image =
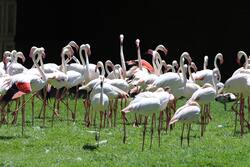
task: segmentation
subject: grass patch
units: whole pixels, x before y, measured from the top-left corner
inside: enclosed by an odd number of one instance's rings
[[[230,111],[224,111],[223,105],[214,101],[211,106],[213,120],[208,125],[204,137],[200,139],[200,125],[192,125],[190,147],[188,147],[185,139],[182,148],[180,145],[180,140],[181,124],[177,123],[171,132],[162,132],[161,137],[161,148],[158,147],[157,134],[156,130],[154,134],[153,149],[149,150],[150,132],[150,125],[149,123],[146,136],[145,151],[141,152],[142,136],[143,127],[135,128],[130,124],[126,126],[128,136],[126,144],[122,144],[123,130],[119,113],[116,128],[105,128],[101,130],[101,140],[107,140],[107,143],[103,144],[99,147],[96,147],[95,134],[87,132],[96,128],[86,128],[83,122],[84,111],[82,101],[78,102],[77,119],[76,123],[70,122],[67,125],[66,117],[65,106],[61,105],[61,116],[55,120],[53,129],[51,126],[51,111],[47,108],[46,123],[46,127],[41,129],[42,119],[35,118],[35,126],[31,127],[31,107],[28,103],[26,107],[27,125],[25,129],[25,135],[21,137],[21,115],[19,112],[18,123],[16,126],[10,125],[2,125],[0,128],[0,166],[68,166],[166,166],[233,166],[237,163],[237,166],[250,166],[250,154],[249,150],[250,140],[250,136],[248,132],[242,137],[238,134],[234,135],[234,113]],[[43,103],[36,99],[36,116],[42,104]],[[182,100],[176,105],[180,106],[185,102]],[[133,115],[128,117],[131,123],[133,120]],[[71,99],[71,109],[75,100]],[[229,102],[228,108],[229,110],[231,105]],[[239,132],[239,123],[237,129]],[[50,104],[52,106],[53,99]]]

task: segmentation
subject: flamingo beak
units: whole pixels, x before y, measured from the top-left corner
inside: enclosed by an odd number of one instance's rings
[[[151,49],[147,49],[149,50],[145,53],[148,54],[153,55],[153,52],[155,52]]]
[[[237,58],[236,61],[239,66],[240,64],[240,59]]]
[[[161,51],[163,51],[166,56],[168,52],[169,51],[165,48],[162,48],[164,49]]]
[[[130,60],[125,62],[129,65],[134,65],[135,63],[135,61],[134,60]]]
[[[220,64],[223,64],[224,63],[224,59],[221,59],[220,62]]]

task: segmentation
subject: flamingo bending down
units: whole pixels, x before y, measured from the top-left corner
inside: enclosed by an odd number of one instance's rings
[[[183,123],[181,135],[181,146],[182,146],[184,130],[185,126],[186,123],[187,125],[188,129],[187,138],[187,142],[189,147],[190,140],[190,136],[191,124],[199,122],[200,114],[200,106],[197,102],[193,101],[189,101],[183,106],[177,109],[177,110],[174,115],[171,119],[169,125],[173,124],[178,121]]]

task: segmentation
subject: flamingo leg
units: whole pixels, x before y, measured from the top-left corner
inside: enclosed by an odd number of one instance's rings
[[[233,109],[231,110],[235,112],[235,123],[234,130],[234,134],[236,134],[237,120],[237,114],[238,116],[237,107],[238,109],[239,96],[237,96],[237,98],[235,102],[232,106],[231,109]]]
[[[203,137],[204,133],[204,123],[205,125],[204,119],[205,121],[204,115],[205,109],[205,105],[202,106],[201,117],[201,137]]]
[[[122,113],[123,127],[124,133],[123,140],[124,145],[126,141],[126,126],[125,113]]]
[[[47,102],[46,98],[47,94],[47,87],[46,85],[43,89],[43,93],[44,97],[43,102],[43,127],[45,127],[46,112],[46,108]]]
[[[67,123],[69,126],[69,98],[68,89],[67,89],[66,102],[67,118]]]
[[[241,93],[240,102],[240,118],[241,132],[241,137],[243,135],[244,131],[244,98],[242,94]]]
[[[151,132],[150,145],[150,150],[152,147],[153,136],[154,130],[154,124],[155,126],[154,122],[155,118],[155,113],[153,113],[151,123]]]
[[[77,107],[78,97],[79,93],[78,86],[76,86],[75,100],[74,111],[73,113],[72,111],[72,117],[74,123],[76,120],[76,115]]]
[[[158,145],[160,148],[160,141],[161,133],[162,125],[162,121],[163,111],[161,111],[160,114],[159,119],[158,132]]]
[[[114,127],[116,127],[117,111],[118,109],[118,99],[119,98],[115,99],[114,108]]]
[[[18,109],[20,105],[20,99],[19,97],[16,101],[15,111],[12,113],[14,118],[13,117],[12,124],[15,125],[17,124],[18,111],[20,111]]]
[[[248,96],[248,130],[250,130],[250,96]]]
[[[105,129],[106,125],[106,121],[107,115],[107,111],[105,109],[104,114],[104,122],[103,126]]]
[[[189,146],[190,140],[190,136],[191,124],[188,124],[188,128],[187,139],[188,146]]]
[[[183,123],[181,135],[181,146],[182,148],[183,138],[184,130],[185,126],[185,123]]]
[[[101,130],[102,126],[103,115],[103,111],[100,111],[100,125],[99,127]]]
[[[144,151],[145,137],[147,125],[147,122],[148,116],[145,116],[144,124],[143,137],[142,147],[142,151]]]
[[[137,114],[134,114],[135,118],[135,121],[133,126],[135,127],[139,127],[138,119],[137,118]]]
[[[25,104],[25,96],[22,96],[22,111],[21,109],[22,113],[22,136],[24,135],[25,121],[26,123],[25,114],[25,106],[24,108]]]
[[[169,126],[168,119],[168,108],[165,109],[166,119],[166,127],[165,130],[167,134],[168,126]]]
[[[112,120],[113,106],[113,100],[110,100],[110,104],[109,102],[110,106],[109,119],[109,127],[113,126],[112,125]]]
[[[31,123],[33,127],[34,125],[34,116],[35,118],[34,114],[35,116],[34,109],[34,97],[32,97],[31,100]]]

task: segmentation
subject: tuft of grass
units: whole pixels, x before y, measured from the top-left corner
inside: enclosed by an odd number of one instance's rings
[[[250,137],[249,133],[245,133],[242,137],[238,134],[234,134],[234,114],[231,110],[225,111],[222,104],[215,102],[211,103],[211,114],[213,118],[211,122],[207,125],[204,137],[200,137],[200,125],[192,125],[190,146],[188,147],[185,139],[182,148],[180,145],[180,140],[181,124],[177,123],[171,131],[161,133],[161,146],[158,148],[157,131],[155,130],[152,149],[149,149],[150,135],[150,124],[149,122],[146,135],[145,148],[143,152],[141,150],[143,125],[137,128],[132,127],[134,115],[128,115],[129,122],[126,127],[127,133],[126,145],[122,143],[123,133],[123,128],[120,114],[118,114],[117,121],[117,127],[105,128],[101,129],[100,140],[107,140],[107,142],[97,147],[94,133],[88,132],[96,129],[94,127],[86,128],[83,122],[84,112],[82,100],[79,99],[77,110],[77,119],[75,123],[71,121],[67,124],[66,107],[61,103],[60,118],[55,119],[53,129],[51,126],[51,117],[52,111],[47,108],[45,128],[41,128],[42,119],[35,118],[35,125],[31,127],[31,107],[29,102],[26,107],[26,122],[25,135],[21,136],[21,113],[19,113],[18,120],[18,124],[14,126],[10,124],[0,126],[0,166],[63,166],[67,167],[72,166],[165,166],[228,166],[250,166],[250,154],[249,149],[250,141]],[[36,100],[36,116],[37,116],[42,104],[39,100]],[[186,101],[180,100],[177,105],[180,106]],[[73,110],[73,98],[70,102],[70,106]],[[99,114],[97,114],[97,125],[99,125]],[[11,121],[11,113],[7,118]],[[52,107],[53,99],[49,103]],[[228,110],[232,104],[229,102]],[[239,132],[239,123],[237,129]]]

